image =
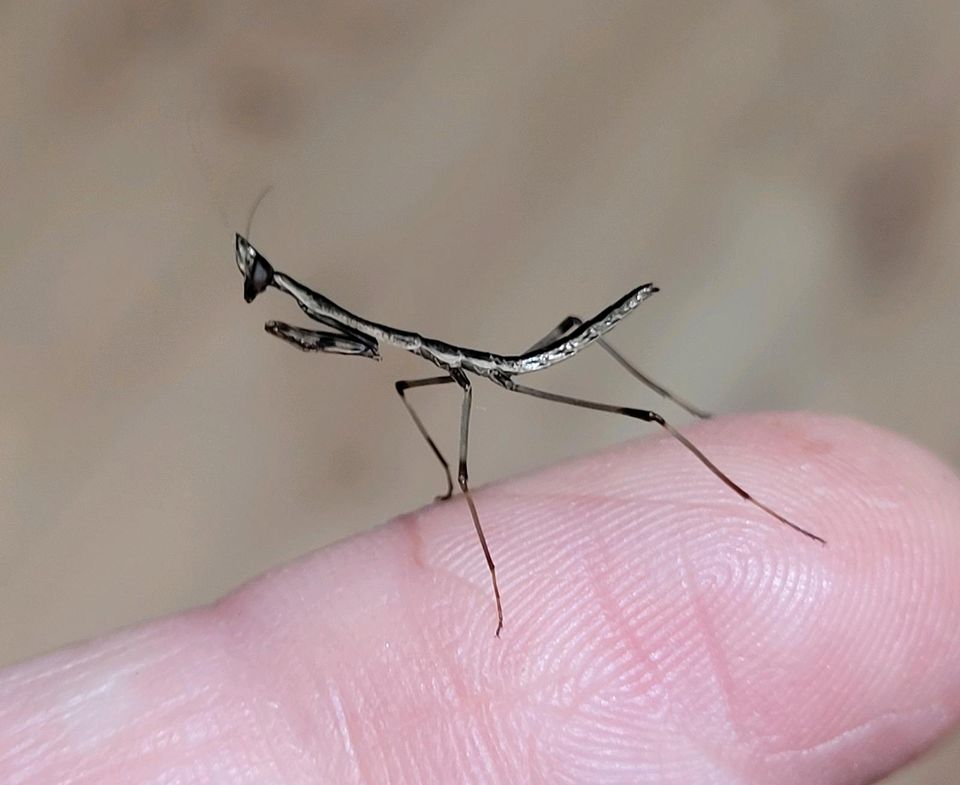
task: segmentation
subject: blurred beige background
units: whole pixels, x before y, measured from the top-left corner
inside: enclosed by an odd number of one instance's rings
[[[388,355],[383,363],[299,354],[263,333],[264,319],[297,316],[292,304],[273,296],[245,306],[231,243],[261,188],[276,185],[257,215],[253,238],[276,264],[361,314],[457,342],[502,351],[522,350],[569,312],[594,313],[634,285],[653,279],[664,290],[614,333],[615,343],[654,377],[709,409],[812,408],[854,415],[904,432],[960,466],[956,395],[960,380],[960,7],[955,0],[912,2],[572,2],[469,2],[100,0],[65,3],[6,2],[0,10],[0,164],[5,194],[0,206],[0,662],[6,663],[131,622],[207,601],[275,564],[433,499],[442,477],[395,395],[392,382],[428,371],[411,357]],[[470,472],[477,484],[643,433],[613,418],[562,409],[477,385]],[[544,379],[557,389],[660,406],[599,352],[566,364]],[[441,388],[412,394],[446,448],[454,451],[459,397]],[[893,781],[943,783],[960,762],[959,743]]]

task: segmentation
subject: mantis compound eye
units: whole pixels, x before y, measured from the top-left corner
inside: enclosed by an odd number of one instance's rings
[[[244,238],[237,233],[236,238],[236,261],[239,269],[244,276],[244,297],[247,303],[251,302],[273,282],[274,271],[270,263]]]

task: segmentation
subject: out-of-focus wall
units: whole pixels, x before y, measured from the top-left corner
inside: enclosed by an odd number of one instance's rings
[[[69,3],[7,2],[0,11],[0,161],[4,190],[0,214],[0,661],[8,662],[139,619],[206,601],[274,564],[430,500],[442,487],[438,470],[395,396],[391,381],[424,372],[412,358],[388,355],[383,363],[297,354],[262,333],[262,320],[296,314],[276,298],[245,306],[231,242],[264,184],[276,186],[257,214],[253,237],[277,264],[363,314],[450,340],[503,351],[523,349],[570,312],[591,313],[646,279],[664,289],[615,333],[615,344],[655,377],[710,409],[809,408],[848,413],[900,430],[960,464],[955,392],[960,386],[960,37],[960,7],[955,0],[855,3],[496,0],[492,2],[224,2],[93,0]],[[477,385],[471,473],[478,483],[641,433],[612,418],[558,409]],[[585,356],[551,373],[554,387],[624,402],[656,402],[602,356]],[[416,396],[429,422],[450,446],[456,439],[457,397],[440,388]],[[938,783],[935,761],[908,781]]]

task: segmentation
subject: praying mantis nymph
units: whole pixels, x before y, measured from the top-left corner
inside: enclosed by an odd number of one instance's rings
[[[449,465],[405,395],[408,389],[435,385],[456,384],[462,392],[457,481],[467,503],[490,574],[496,605],[498,638],[503,626],[503,611],[495,567],[469,486],[467,458],[472,396],[471,375],[485,379],[509,391],[582,408],[611,413],[657,424],[677,441],[738,496],[799,533],[824,545],[825,541],[757,500],[709,459],[699,448],[654,411],[592,401],[541,390],[517,382],[515,378],[545,369],[569,359],[596,342],[639,381],[700,419],[710,415],[679,398],[638,370],[602,337],[659,289],[650,283],[634,288],[591,319],[567,316],[550,332],[521,354],[505,355],[462,347],[368,320],[350,312],[273,267],[244,236],[236,235],[236,262],[244,278],[244,297],[250,303],[270,286],[293,297],[307,316],[332,330],[311,330],[276,321],[266,322],[265,331],[306,351],[359,356],[379,360],[381,343],[413,353],[441,369],[439,375],[395,382],[396,389],[417,427],[445,471],[447,487],[439,499],[451,498],[454,488]]]

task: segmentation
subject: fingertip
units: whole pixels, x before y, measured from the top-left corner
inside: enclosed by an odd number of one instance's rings
[[[669,436],[657,436],[475,491],[476,503],[497,568],[505,619],[501,628],[486,566],[464,497],[453,497],[278,569],[206,609],[93,644],[6,679],[19,692],[17,756],[45,772],[96,771],[104,758],[120,761],[111,773],[158,778],[177,766],[198,772],[251,771],[261,778],[428,783],[473,780],[495,782],[744,781],[811,784],[871,781],[917,754],[960,716],[960,481],[941,461],[897,435],[850,420],[806,414],[768,414],[706,420],[683,433],[761,502],[827,540],[823,547],[742,500]],[[118,698],[127,713],[105,731],[98,726],[80,751],[66,744],[48,756],[30,732],[30,722],[63,723],[63,716],[108,711]],[[134,762],[122,756],[158,738],[178,741]],[[73,675],[65,687],[58,680],[66,667]]]
[[[684,432],[722,468],[765,504],[826,540],[816,544],[740,500],[670,438],[656,437],[497,485],[476,496],[498,568],[510,633],[504,640],[516,657],[504,657],[497,678],[512,684],[531,678],[531,661],[550,672],[580,675],[617,656],[631,663],[617,678],[617,689],[643,704],[651,685],[671,683],[668,703],[673,720],[729,765],[769,769],[781,777],[801,760],[812,778],[824,764],[845,765],[868,754],[876,771],[885,771],[914,755],[953,722],[960,711],[960,578],[955,567],[959,559],[960,481],[940,460],[898,435],[848,419],[800,413],[711,419]],[[462,530],[453,506],[418,515],[428,566],[482,588],[484,576],[471,538]],[[480,590],[467,601],[481,627],[490,605]],[[646,719],[620,731],[637,739],[652,733]],[[475,625],[468,625],[461,642],[479,638]]]

